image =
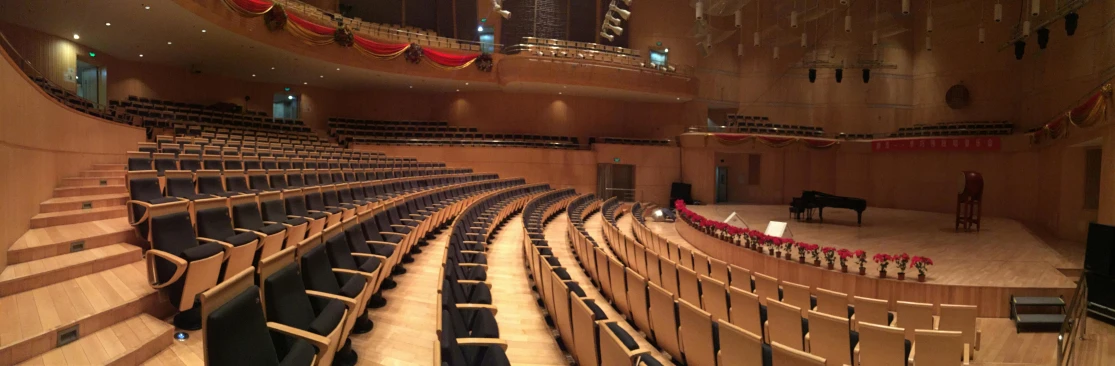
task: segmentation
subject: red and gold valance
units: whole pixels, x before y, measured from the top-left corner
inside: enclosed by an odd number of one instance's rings
[[[1028,133],[1031,144],[1038,144],[1046,140],[1055,140],[1068,135],[1069,125],[1080,128],[1092,126],[1106,119],[1106,111],[1112,95],[1112,84],[1107,84],[1081,104],[1073,108],[1037,129]]]
[[[719,142],[724,145],[738,145],[752,140],[757,141],[767,146],[774,147],[784,147],[799,142],[810,148],[821,149],[830,148],[839,144],[840,140],[812,138],[788,137],[761,135],[741,134],[723,133],[715,133],[711,135]]]
[[[269,11],[275,5],[273,2],[265,0],[222,0],[228,7],[242,16],[251,17],[263,15]]]
[[[388,60],[396,58],[417,45],[406,43],[389,43],[377,41],[354,34],[349,29],[317,24],[291,11],[287,11],[267,0],[222,0],[230,9],[244,17],[256,17],[270,12],[279,13],[267,16],[268,28],[274,31],[285,29],[293,35],[310,45],[319,46],[337,44],[346,47],[352,47],[364,54],[379,59]],[[422,47],[420,52],[415,52],[418,56],[432,65],[444,70],[459,70],[474,64],[484,54],[478,53],[467,53],[463,54]],[[479,68],[483,71],[491,71],[490,56],[487,56],[488,63]],[[414,63],[420,62],[415,58]]]

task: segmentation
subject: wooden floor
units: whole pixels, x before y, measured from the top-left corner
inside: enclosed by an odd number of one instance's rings
[[[979,318],[979,327],[982,333],[981,349],[975,352],[971,365],[994,366],[1023,366],[1052,365],[1056,363],[1057,333],[1016,333],[1013,321],[1006,318]],[[1085,339],[1078,342],[1078,365],[1111,365],[1115,360],[1115,326],[1092,319],[1087,319]],[[854,212],[851,216],[852,227],[848,228],[846,223],[820,224],[791,222],[790,226],[798,239],[808,235],[820,235],[818,231],[825,233],[855,230],[862,241],[899,241],[905,238],[882,238],[886,234],[878,234],[878,230],[859,231],[854,225]],[[724,218],[733,211],[744,217],[753,229],[764,230],[767,222],[778,218],[770,218],[762,223],[748,218],[767,213],[771,206],[760,206],[755,211],[736,206],[689,206],[709,218]],[[654,232],[681,246],[696,250],[677,233],[673,223],[647,222],[647,226]],[[940,235],[964,235],[968,240],[989,241],[996,239],[988,233],[988,225],[992,225],[990,231],[997,234],[1011,226],[996,219],[986,221],[983,234],[953,234],[951,230],[942,231]],[[630,229],[632,218],[626,216],[616,221],[624,232]],[[829,212],[826,218],[840,217]],[[1047,254],[1035,247],[1032,252]],[[1041,245],[1030,241],[1029,245]],[[1061,242],[1057,245],[1073,245]],[[828,245],[817,240],[817,244]],[[1070,262],[1074,259],[1061,258]],[[1028,234],[1024,232],[1011,235]],[[990,243],[981,243],[985,245],[995,245]],[[937,272],[941,268],[932,268]],[[785,210],[781,205],[776,207]],[[917,244],[901,244],[907,246]]]
[[[855,226],[855,211],[837,209],[825,210],[825,223],[789,221],[789,228],[795,240],[821,245],[865,250],[871,255],[882,252],[892,254],[904,253],[931,257],[936,264],[930,268],[928,276],[930,282],[949,285],[976,286],[1063,288],[1074,288],[1073,279],[1065,276],[1058,268],[1082,268],[1082,256],[1067,256],[1054,249],[1015,220],[985,217],[981,232],[955,232],[952,225],[953,215],[947,214],[870,207],[864,214],[863,226]],[[788,221],[787,206],[755,205],[712,205],[708,206],[689,206],[691,210],[713,220],[722,220],[735,211],[752,229],[764,230],[769,221]],[[669,240],[680,240],[675,230],[663,228],[660,223],[647,223],[655,232],[663,232]],[[868,263],[868,271],[874,270],[874,263]],[[917,274],[911,268],[907,273]]]
[[[523,254],[523,226],[521,216],[513,217],[498,234],[489,242],[488,265],[488,280],[492,285],[493,303],[499,310],[496,317],[500,330],[500,337],[509,343],[507,354],[512,365],[567,365],[566,358],[544,318],[543,309],[538,306],[537,298],[532,290]]]
[[[576,263],[575,257],[566,238],[568,223],[567,214],[563,213],[554,219],[545,229],[545,238],[549,242],[554,254],[563,263]],[[593,285],[587,274],[578,266],[566,266],[572,279],[578,282],[585,291],[586,295],[594,299],[607,314],[609,319],[623,319],[624,317],[617,312],[614,307],[609,304],[597,287]],[[605,243],[601,225],[603,221],[601,213],[596,213],[588,218],[585,223],[585,228],[593,239],[601,246],[610,257],[615,257]],[[647,341],[646,336],[628,322],[624,321],[619,323],[637,342],[641,347],[656,350],[659,348]],[[654,355],[657,360],[666,365],[673,364],[668,354],[655,350]]]

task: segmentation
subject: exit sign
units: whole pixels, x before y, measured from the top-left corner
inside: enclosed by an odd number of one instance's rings
[[[622,160],[621,159],[617,157],[612,160],[616,163],[618,163]]]

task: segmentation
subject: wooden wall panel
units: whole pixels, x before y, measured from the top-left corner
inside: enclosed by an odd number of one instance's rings
[[[3,56],[0,66],[0,109],[4,114],[0,121],[0,172],[4,172],[4,179],[0,179],[0,195],[4,203],[0,215],[0,272],[6,267],[7,248],[29,228],[30,218],[39,212],[39,203],[52,197],[54,189],[63,178],[73,176],[97,163],[124,163],[125,152],[136,147],[136,143],[145,139],[145,130],[91,117],[65,107],[46,95],[15,67],[15,62],[3,51]]]

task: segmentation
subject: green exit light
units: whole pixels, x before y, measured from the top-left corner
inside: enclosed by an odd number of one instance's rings
[[[662,42],[657,42],[656,45],[660,47],[662,46]]]
[[[94,52],[90,52],[87,54],[91,57],[96,57],[96,54]]]
[[[615,163],[619,163],[621,160],[621,159],[617,157],[618,158],[614,158],[613,160]]]
[[[487,20],[487,18],[481,18],[481,20],[479,20],[483,23],[485,23]]]
[[[290,87],[286,87],[285,89],[284,87],[284,91],[290,91],[291,89]]]

